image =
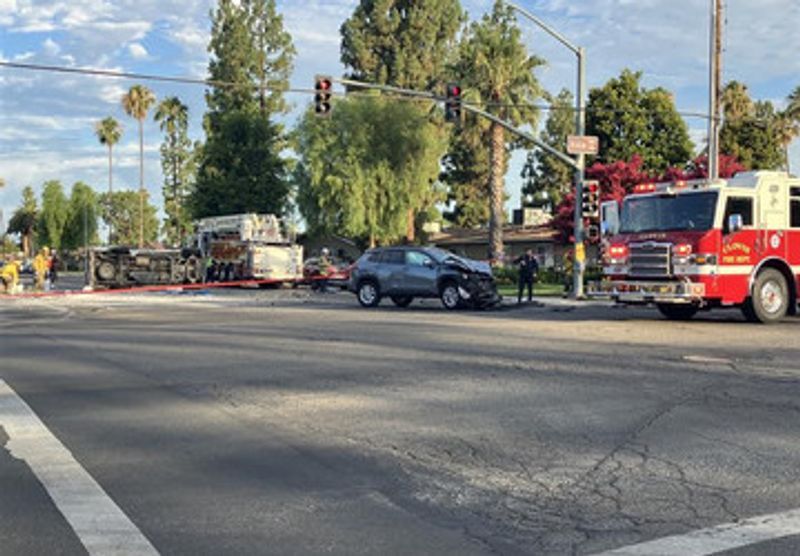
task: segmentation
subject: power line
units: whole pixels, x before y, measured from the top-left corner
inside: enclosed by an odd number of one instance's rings
[[[257,90],[263,88],[259,85],[255,84],[244,85],[239,83],[217,80],[127,72],[90,68],[80,68],[61,66],[0,61],[0,67],[23,70],[133,80],[227,88],[240,88],[245,87]],[[562,106],[532,103],[507,103],[486,102],[482,103],[471,103],[476,106],[490,109],[495,108],[529,108],[550,112],[563,111],[576,112],[577,108],[570,106]],[[431,93],[421,93],[419,97],[410,97],[387,90],[387,96],[403,100],[415,102],[440,102],[446,100]],[[655,111],[596,108],[586,107],[585,113],[625,115],[634,114],[656,113]],[[313,88],[284,88],[267,85],[262,89],[297,94],[317,94]],[[709,119],[708,115],[700,112],[688,111],[676,111],[679,115],[686,118]],[[336,97],[361,93],[333,93]]]
[[[81,68],[12,62],[0,62],[0,67],[25,70],[100,77],[185,84],[194,85],[203,85],[212,87],[247,88],[271,90],[283,92],[309,94],[315,94],[314,89],[301,89],[284,88],[267,85],[263,87],[255,84],[249,85],[244,85],[240,83],[176,76],[168,76],[126,72],[89,68]]]

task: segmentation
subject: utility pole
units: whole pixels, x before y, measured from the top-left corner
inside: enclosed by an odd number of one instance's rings
[[[576,136],[584,136],[586,129],[586,112],[585,108],[586,90],[586,53],[585,48],[576,46],[563,35],[548,25],[544,21],[527,10],[513,3],[508,3],[509,7],[518,12],[550,35],[576,55],[578,67],[577,77],[576,112]],[[584,222],[580,207],[585,181],[585,155],[580,153],[577,157],[577,166],[572,165],[575,169],[575,199],[574,234],[574,256],[575,260],[573,278],[573,296],[578,299],[584,296],[583,278],[585,261],[578,260],[580,255],[585,254],[584,239]]]
[[[710,75],[709,94],[708,169],[709,179],[713,181],[719,179],[719,144],[721,121],[720,111],[721,105],[722,79],[722,40],[724,16],[723,0],[711,0],[710,35]]]

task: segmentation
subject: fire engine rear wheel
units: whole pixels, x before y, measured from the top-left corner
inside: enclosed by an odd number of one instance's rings
[[[752,322],[759,322],[765,324],[774,324],[781,321],[787,314],[789,309],[790,297],[788,286],[785,278],[782,273],[775,269],[767,268],[759,273],[753,286],[752,294],[743,307],[743,312],[746,318]]]
[[[202,278],[201,271],[201,264],[199,259],[195,256],[191,256],[186,260],[185,269],[185,277],[186,281],[190,284],[196,284],[200,282]]]
[[[657,307],[660,313],[666,318],[670,320],[684,321],[692,319],[698,313],[698,307],[693,305],[671,304],[658,304]]]
[[[113,263],[109,261],[103,261],[97,266],[96,273],[99,279],[105,282],[110,282],[114,280],[116,276],[116,269]]]

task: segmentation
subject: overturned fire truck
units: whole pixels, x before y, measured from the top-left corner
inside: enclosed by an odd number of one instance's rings
[[[230,281],[252,281],[278,284],[303,279],[303,250],[282,232],[280,219],[272,215],[243,214],[202,219],[195,223],[196,234],[191,245],[180,249],[137,249],[126,247],[101,248],[90,251],[87,269],[87,285],[94,288],[121,288],[145,286],[196,284],[204,282],[207,266],[227,267]]]

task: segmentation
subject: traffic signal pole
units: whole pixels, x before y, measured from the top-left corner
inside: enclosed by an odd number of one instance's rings
[[[581,168],[576,160],[545,143],[534,135],[514,126],[513,124],[475,106],[461,102],[462,110],[478,115],[498,124],[512,133],[531,142],[537,147],[557,158],[562,162],[577,171]],[[367,90],[376,90],[399,95],[429,100],[436,102],[448,100],[429,92],[418,91],[391,86],[366,83],[349,79],[342,79],[334,78],[333,81],[349,87]]]
[[[577,167],[575,173],[575,186],[574,245],[573,254],[574,258],[573,271],[573,294],[576,299],[584,298],[584,274],[585,268],[584,223],[582,211],[578,210],[578,202],[582,199],[585,182],[585,154],[578,154],[577,159]],[[578,136],[584,136],[586,131],[586,114],[584,102],[586,93],[585,57],[585,49],[581,46],[576,52],[578,59],[578,73],[577,82],[578,94],[576,100],[577,119],[576,126]],[[583,255],[584,260],[578,260],[579,250]]]
[[[586,129],[586,113],[585,109],[586,89],[586,52],[584,48],[576,46],[563,35],[547,24],[541,19],[523,8],[513,3],[508,3],[509,7],[518,12],[550,35],[576,55],[578,64],[576,104],[576,134],[584,137]],[[584,242],[584,222],[579,206],[582,199],[585,179],[585,154],[578,154],[575,169],[575,204],[574,227],[574,258],[573,293],[574,297],[579,299],[584,296],[585,247]]]

